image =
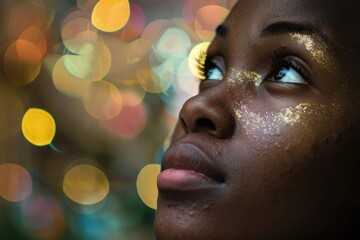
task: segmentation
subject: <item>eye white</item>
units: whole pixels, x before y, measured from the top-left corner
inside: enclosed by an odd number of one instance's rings
[[[306,84],[306,82],[304,79],[294,68],[290,67],[282,67],[279,71],[275,79],[276,79],[277,82],[289,83]]]
[[[210,69],[207,74],[207,80],[215,80],[219,81],[223,79],[223,75],[219,69],[220,68],[214,67]]]

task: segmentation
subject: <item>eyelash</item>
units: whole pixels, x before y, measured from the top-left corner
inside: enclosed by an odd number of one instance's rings
[[[205,75],[209,72],[209,70],[215,67],[217,67],[218,68],[215,63],[213,63],[206,52],[202,50],[203,51],[200,51],[197,58],[195,58],[196,62],[196,65],[199,76],[201,76],[201,78],[199,79],[203,80],[207,79],[208,76]]]
[[[285,57],[278,51],[276,51],[272,54],[271,59],[273,65],[275,63],[276,66],[270,75],[271,77],[267,79],[270,81],[274,81],[273,78],[275,77],[275,73],[279,71],[281,67],[288,66],[292,68],[296,71],[303,77],[306,82],[308,82],[308,72],[304,68],[299,62],[300,61],[295,60],[294,57],[289,56],[285,56]]]

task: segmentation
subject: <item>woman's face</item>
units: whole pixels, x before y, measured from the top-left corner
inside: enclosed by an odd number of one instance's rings
[[[325,1],[275,0],[239,1],[226,21],[217,30],[217,35],[208,50],[207,57],[198,63],[206,78],[201,82],[199,94],[186,102],[182,108],[172,142],[163,159],[162,171],[158,178],[159,197],[155,227],[157,239],[292,239],[330,235],[342,231],[348,223],[349,212],[359,204],[359,161],[360,153],[359,142],[354,138],[359,132],[359,87],[355,83],[359,76],[357,70],[359,51],[356,40],[360,38],[359,30],[348,25],[359,26],[359,19],[351,19],[349,11],[359,7]]]

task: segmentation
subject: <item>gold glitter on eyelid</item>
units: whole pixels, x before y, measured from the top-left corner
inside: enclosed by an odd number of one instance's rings
[[[322,42],[320,47],[316,47],[316,44],[314,39],[309,35],[302,34],[296,33],[290,33],[290,38],[297,41],[300,45],[304,45],[305,47],[310,53],[313,59],[319,64],[323,66],[326,70],[331,71],[335,71],[335,66],[333,56],[325,52],[329,51],[329,47],[324,43],[323,44]]]
[[[259,86],[261,83],[262,79],[260,75],[254,72],[250,71],[239,71],[235,69],[231,68],[228,70],[232,71],[230,73],[230,78],[228,78],[228,82],[232,84],[239,83],[243,83],[250,82],[254,83],[255,86]]]

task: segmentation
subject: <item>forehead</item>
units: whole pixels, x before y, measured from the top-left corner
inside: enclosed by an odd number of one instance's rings
[[[239,0],[227,21],[239,23],[239,28],[247,27],[250,25],[256,29],[271,22],[280,21],[294,21],[311,23],[322,29],[323,33],[331,36],[335,40],[341,39],[343,33],[352,29],[354,32],[354,27],[359,28],[360,20],[359,22],[360,1],[344,0],[289,0]]]
[[[237,8],[249,9],[253,10],[257,9],[264,13],[273,13],[275,10],[277,14],[275,17],[290,14],[291,17],[306,16],[314,16],[312,17],[321,16],[319,17],[330,16],[342,12],[355,11],[354,7],[358,7],[360,5],[358,1],[346,0],[239,0],[236,5]]]
[[[356,72],[360,65],[360,43],[359,45],[360,34],[360,1],[352,0],[239,0],[231,13],[225,22],[225,26],[229,29],[229,38],[230,44],[226,46],[234,46],[242,42],[249,46],[253,45],[262,30],[271,23],[284,21],[291,22],[308,23],[321,30],[321,34],[326,36],[339,58],[351,72]],[[360,77],[360,74],[356,76]]]

